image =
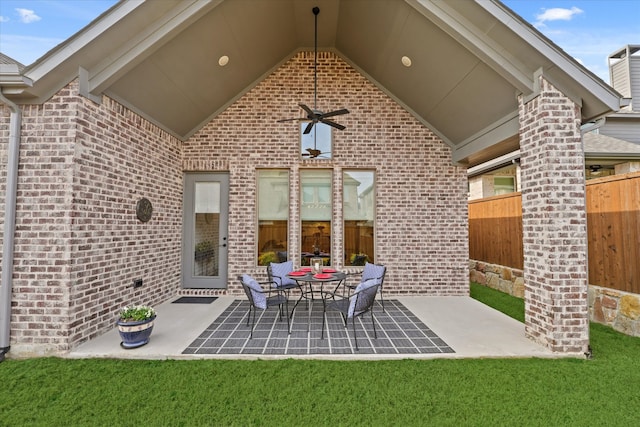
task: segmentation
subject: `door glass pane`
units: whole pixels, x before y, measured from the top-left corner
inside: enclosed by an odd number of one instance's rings
[[[220,183],[216,182],[195,182],[194,235],[194,245],[193,252],[194,256],[193,271],[193,276],[218,276],[218,259],[216,255],[216,251],[219,246],[220,198]]]
[[[271,262],[282,262],[288,260],[288,230],[289,208],[289,172],[284,170],[258,170],[257,174],[258,188],[258,265],[267,265]]]
[[[324,265],[331,265],[331,229],[332,207],[332,172],[328,170],[304,170],[300,172],[301,188],[301,265],[309,265],[309,259],[315,255],[323,258]]]
[[[367,262],[375,262],[374,233],[375,205],[374,171],[343,171],[343,204],[344,226],[344,240],[345,256],[344,265],[363,265]]]

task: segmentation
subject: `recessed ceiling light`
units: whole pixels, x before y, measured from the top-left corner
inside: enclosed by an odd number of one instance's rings
[[[218,63],[222,67],[227,65],[229,61],[229,57],[225,55],[224,55],[219,58]]]
[[[403,56],[401,59],[402,64],[406,67],[410,67],[412,64],[412,59],[407,56]]]

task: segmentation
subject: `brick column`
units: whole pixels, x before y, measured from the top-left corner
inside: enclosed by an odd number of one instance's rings
[[[588,280],[586,210],[584,174],[584,154],[580,129],[581,108],[540,76],[540,94],[527,102],[520,99],[520,139],[522,191],[525,303],[525,332],[528,337],[556,352],[581,354],[586,351],[589,343],[589,324],[587,290]]]

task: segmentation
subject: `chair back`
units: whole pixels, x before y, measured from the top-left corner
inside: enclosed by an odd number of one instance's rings
[[[266,301],[266,297],[262,289],[256,280],[252,276],[244,274],[239,278],[244,290],[251,305],[258,308],[265,309],[267,306]]]
[[[296,285],[296,281],[286,275],[293,271],[293,261],[284,261],[286,262],[277,263],[271,262],[267,267],[267,272],[269,280],[272,284],[276,288],[284,286]]]
[[[351,297],[348,313],[349,318],[362,314],[372,309],[378,289],[380,285],[372,278],[361,283],[357,286],[354,293]]]
[[[370,263],[367,262],[364,266],[361,278],[361,283],[371,279],[375,279],[377,284],[381,286],[383,285],[384,277],[386,273],[386,267],[382,265]]]

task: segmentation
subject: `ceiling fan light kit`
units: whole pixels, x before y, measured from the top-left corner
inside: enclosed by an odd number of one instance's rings
[[[306,117],[283,119],[277,121],[282,122],[296,121],[298,122],[309,121],[303,132],[304,135],[309,134],[317,123],[322,123],[342,131],[346,127],[329,118],[346,114],[350,112],[345,108],[324,113],[317,108],[317,45],[318,39],[317,34],[318,26],[317,21],[320,10],[317,6],[312,9],[315,21],[314,32],[314,108],[312,109],[305,104],[299,102],[299,106],[306,113]],[[308,153],[304,153],[301,155],[315,158],[322,154],[321,150],[317,150],[314,143],[314,149],[307,148]]]

